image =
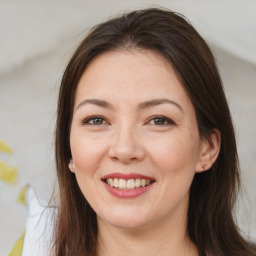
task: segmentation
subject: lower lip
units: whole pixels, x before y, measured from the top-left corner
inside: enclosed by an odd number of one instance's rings
[[[118,198],[127,199],[131,198],[135,198],[145,193],[151,188],[154,183],[152,183],[147,186],[134,189],[126,190],[120,190],[116,188],[112,187],[105,182],[103,180],[103,185],[104,183],[105,187],[109,193]]]

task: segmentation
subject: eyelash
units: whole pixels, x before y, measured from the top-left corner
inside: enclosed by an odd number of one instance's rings
[[[92,116],[88,117],[80,123],[83,125],[102,125],[102,123],[98,124],[92,123],[88,123],[91,121],[96,121],[94,120],[99,119],[103,121],[107,122],[103,116]]]
[[[168,118],[165,116],[154,116],[150,118],[148,122],[154,121],[154,120],[156,121],[158,119],[159,121],[159,119],[165,122],[163,123],[165,124],[156,124],[156,123],[155,121],[154,124],[158,126],[174,125],[175,125],[175,122],[169,118]]]
[[[154,116],[150,118],[146,123],[151,123],[149,122],[154,121],[154,126],[155,125],[158,126],[175,125],[175,122],[169,118],[168,118],[164,116]],[[108,125],[108,123],[104,117],[102,116],[90,116],[81,122],[82,125],[103,125],[104,120]],[[94,121],[98,119],[102,121],[101,122],[100,124],[94,123],[90,123],[90,121]],[[161,120],[165,123],[163,124],[156,124],[156,122],[155,121],[158,120],[156,119]]]

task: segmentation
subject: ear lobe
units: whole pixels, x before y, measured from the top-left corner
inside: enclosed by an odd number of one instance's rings
[[[204,138],[201,142],[201,146],[199,158],[196,167],[196,173],[199,173],[210,169],[216,160],[219,154],[221,142],[221,135],[219,130],[218,129],[214,129],[210,135],[210,137],[208,138]]]
[[[71,158],[68,166],[70,170],[70,171],[74,173],[75,171],[75,167],[74,163],[72,159]]]

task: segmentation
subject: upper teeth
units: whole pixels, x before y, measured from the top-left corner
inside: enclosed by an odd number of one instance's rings
[[[139,179],[141,178],[133,179],[127,179],[129,180],[114,178],[105,179],[107,180],[105,181],[112,187],[114,187],[120,189],[132,189],[140,187],[144,187],[150,184],[152,182],[148,179]]]

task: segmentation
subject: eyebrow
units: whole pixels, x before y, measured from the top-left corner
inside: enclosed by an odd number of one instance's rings
[[[159,105],[164,104],[171,104],[175,106],[182,112],[184,112],[183,108],[176,102],[175,101],[164,98],[160,98],[162,99],[155,99],[151,100],[138,104],[137,110],[141,110]],[[82,106],[88,104],[92,104],[103,108],[112,109],[113,111],[114,107],[112,104],[111,104],[103,100],[95,99],[85,99],[77,106],[76,110]]]
[[[140,110],[163,104],[171,104],[175,106],[182,112],[184,112],[183,108],[176,102],[175,101],[164,98],[160,99],[155,99],[151,100],[141,103],[138,105],[138,109]]]
[[[82,106],[88,104],[93,104],[95,105],[103,108],[114,109],[113,105],[103,100],[95,99],[86,99],[84,100],[77,106],[76,110]]]

